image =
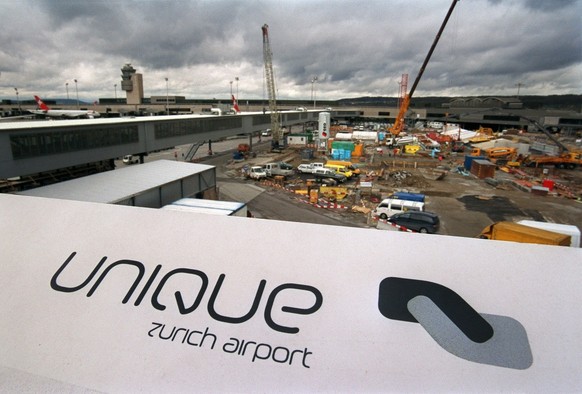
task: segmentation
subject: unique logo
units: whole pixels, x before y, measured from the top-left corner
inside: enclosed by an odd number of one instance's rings
[[[516,320],[511,317],[478,313],[460,296],[452,290],[442,285],[431,282],[404,278],[388,277],[380,282],[378,307],[382,315],[393,320],[419,323],[442,348],[456,356],[470,361],[514,369],[527,369],[532,365],[533,359],[525,328]]]
[[[124,304],[128,303],[138,289],[138,294],[133,304],[138,307],[147,295],[152,306],[159,311],[163,311],[168,307],[160,301],[160,294],[174,290],[175,304],[180,314],[185,315],[195,312],[198,308],[207,292],[212,287],[211,293],[206,306],[208,315],[216,321],[234,324],[244,323],[255,316],[265,292],[267,281],[263,279],[259,283],[249,310],[241,316],[228,316],[220,314],[215,306],[220,303],[221,295],[221,289],[226,278],[226,274],[221,274],[213,281],[207,274],[199,270],[188,268],[178,268],[165,273],[151,294],[148,294],[163,266],[158,264],[151,272],[147,272],[147,267],[139,261],[123,259],[111,263],[105,269],[101,270],[108,257],[103,257],[83,282],[77,286],[64,285],[59,282],[59,277],[75,257],[77,253],[73,251],[51,278],[50,285],[53,290],[68,293],[77,292],[89,284],[98,273],[100,274],[87,293],[87,297],[91,297],[108,275],[119,267],[133,267],[136,271],[135,278],[122,302]],[[295,283],[284,283],[277,286],[268,294],[263,315],[266,324],[272,329],[282,333],[295,334],[300,331],[299,327],[289,326],[277,323],[274,318],[276,308],[280,307],[281,312],[288,314],[309,315],[318,311],[323,302],[323,296],[318,289],[310,285]],[[280,306],[279,295],[288,291],[301,292],[313,297],[313,305],[306,307],[299,307],[291,305]],[[197,294],[194,300],[185,300],[181,291],[174,289],[171,280],[175,276],[182,276],[190,279]]]

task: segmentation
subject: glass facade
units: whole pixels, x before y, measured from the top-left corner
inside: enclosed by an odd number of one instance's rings
[[[160,139],[176,137],[204,132],[226,130],[240,128],[242,128],[242,117],[231,116],[233,117],[214,119],[191,119],[176,121],[171,121],[155,124],[155,139]]]
[[[91,149],[134,143],[139,142],[138,127],[136,126],[97,127],[82,129],[72,129],[66,130],[24,134],[10,135],[10,139],[12,154],[14,159],[20,159],[66,153]]]

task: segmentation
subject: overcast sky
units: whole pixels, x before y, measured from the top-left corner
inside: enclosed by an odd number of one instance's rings
[[[317,99],[335,99],[364,96],[397,96],[402,74],[409,74],[409,91],[452,0],[263,0],[194,1],[185,0],[0,0],[0,97],[16,99],[14,86],[22,99],[31,99],[34,94],[47,98],[65,98],[67,81],[70,97],[75,98],[75,78],[80,99],[89,100],[114,96],[116,83],[118,97],[124,97],[120,89],[121,67],[128,62],[143,75],[145,96],[166,95],[166,76],[169,94],[197,98],[229,98],[231,85],[236,95],[237,82],[240,101],[265,98],[262,32],[261,26],[268,23],[278,99],[312,99],[312,85]],[[461,0],[457,5],[414,95],[427,96],[516,95],[520,83],[520,95],[582,94],[582,0]]]

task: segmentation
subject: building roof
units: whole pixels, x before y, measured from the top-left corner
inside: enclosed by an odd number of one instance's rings
[[[122,201],[151,189],[197,174],[214,169],[214,167],[209,165],[166,160],[158,160],[152,162],[130,166],[116,170],[96,174],[17,193],[22,195],[102,203],[114,203]]]

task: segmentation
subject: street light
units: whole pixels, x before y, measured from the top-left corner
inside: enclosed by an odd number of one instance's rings
[[[235,77],[236,85],[236,100],[238,104],[239,98],[239,77]]]
[[[79,109],[79,103],[78,90],[77,81],[78,83],[77,79],[74,79],[75,85],[76,95],[77,109]]]
[[[66,85],[67,101],[67,105],[69,105],[69,92],[68,87],[69,83],[67,82],[64,84]]]
[[[117,101],[117,94],[116,87],[117,89],[117,84],[114,84],[115,96],[115,101]]]
[[[316,92],[314,88],[314,84],[316,83],[318,79],[316,75],[315,77],[313,77],[311,81],[312,87],[312,98],[314,102],[314,109],[316,106]]]
[[[166,84],[166,112],[168,116],[169,114],[169,103],[168,86],[168,79],[167,77],[165,78]]]
[[[17,101],[19,112],[20,115],[21,113],[21,108],[19,98],[19,93],[17,88],[15,86],[14,88],[16,94],[17,100]]]

